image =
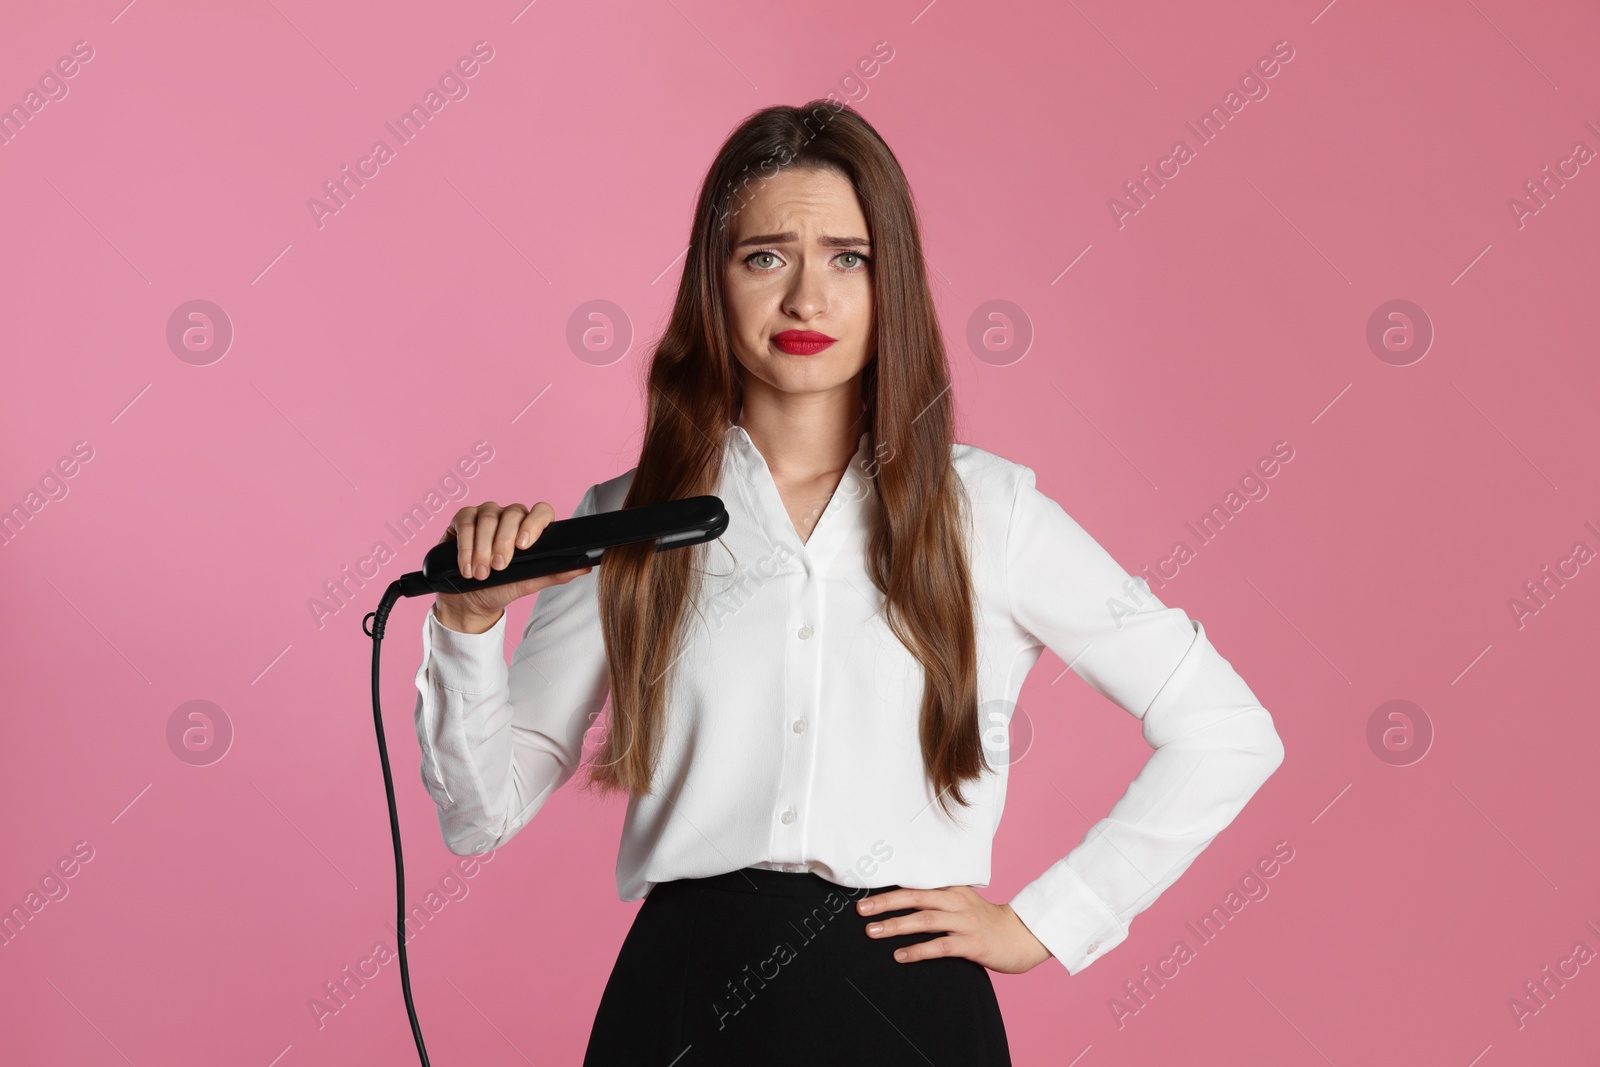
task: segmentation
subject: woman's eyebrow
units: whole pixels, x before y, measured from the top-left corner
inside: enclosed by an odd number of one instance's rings
[[[791,243],[798,240],[798,234],[792,231],[752,236],[735,244],[735,249],[758,244],[772,244]],[[864,238],[823,236],[818,238],[818,244],[829,247],[870,246],[870,241]]]

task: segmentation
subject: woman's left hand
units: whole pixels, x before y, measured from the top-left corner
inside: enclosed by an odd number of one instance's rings
[[[867,926],[868,936],[884,937],[928,931],[945,932],[943,935],[896,949],[895,958],[903,963],[946,956],[961,956],[979,963],[992,970],[1007,973],[1023,973],[1053,955],[1036,937],[1008,904],[991,904],[970,886],[961,885],[937,889],[896,889],[862,898],[857,904],[858,913],[875,916],[894,910],[917,909],[910,914],[874,921]]]

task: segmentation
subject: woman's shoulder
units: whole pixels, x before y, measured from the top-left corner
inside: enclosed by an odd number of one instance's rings
[[[1031,468],[973,444],[957,442],[952,444],[951,455],[952,465],[968,490],[969,494],[987,499],[1002,498],[1008,500],[1015,495],[1019,481],[1032,473]]]
[[[614,477],[594,484],[586,491],[585,496],[593,495],[593,500],[588,502],[590,506],[588,513],[602,513],[621,509],[637,469],[634,467]],[[580,501],[580,509],[584,505]]]
[[[961,481],[970,505],[970,514],[981,543],[1004,544],[1021,493],[1035,482],[1034,471],[1025,465],[972,444],[957,442],[952,445],[952,465]]]

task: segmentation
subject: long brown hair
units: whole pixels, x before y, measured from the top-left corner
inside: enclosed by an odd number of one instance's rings
[[[986,770],[977,712],[975,620],[965,538],[970,506],[951,462],[953,419],[945,349],[929,291],[913,199],[898,161],[876,131],[850,106],[817,99],[801,107],[775,106],[754,113],[729,134],[699,189],[690,244],[669,323],[650,360],[647,379],[647,420],[637,466],[623,508],[716,492],[726,431],[742,409],[742,370],[730,346],[722,274],[731,252],[731,224],[753,184],[788,167],[832,168],[852,183],[870,230],[876,351],[862,372],[863,414],[873,456],[891,453],[873,478],[881,505],[867,551],[869,576],[885,598],[885,622],[925,669],[919,733],[924,765],[942,809],[947,794],[965,806],[961,783]],[[611,692],[610,719],[603,744],[589,767],[591,785],[642,795],[650,791],[686,618],[709,544],[657,554],[649,543],[608,548],[598,586]]]

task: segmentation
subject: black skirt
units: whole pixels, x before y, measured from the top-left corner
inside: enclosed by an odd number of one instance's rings
[[[747,868],[712,877],[661,882],[650,889],[625,939],[595,1016],[583,1067],[696,1067],[836,1063],[952,1067],[1009,1067],[1011,1061],[999,1005],[986,967],[963,957],[948,956],[903,963],[892,958],[895,948],[944,935],[931,931],[875,939],[864,932],[868,922],[912,913],[910,908],[862,917],[854,906],[861,897],[899,887],[891,885],[868,890],[837,885],[814,874]]]

